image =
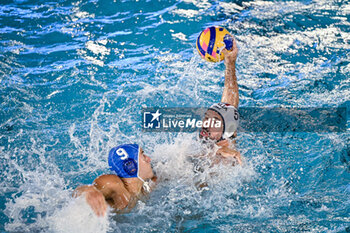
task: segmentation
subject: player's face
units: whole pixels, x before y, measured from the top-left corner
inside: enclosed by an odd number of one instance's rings
[[[221,116],[216,112],[211,110],[208,110],[205,114],[205,116],[203,120],[203,126],[200,133],[200,138],[215,140],[220,140],[222,135],[223,129],[223,120]],[[210,124],[206,125],[204,125],[205,120],[210,122]]]
[[[151,165],[151,158],[144,154],[144,152],[142,148],[140,148],[139,163],[139,176],[144,180],[153,178],[154,174]]]

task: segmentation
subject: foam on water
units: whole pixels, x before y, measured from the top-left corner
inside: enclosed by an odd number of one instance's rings
[[[109,228],[108,214],[102,217],[97,217],[90,207],[86,202],[83,197],[77,199],[69,201],[67,205],[58,210],[48,219],[49,223],[49,228],[54,232],[78,232],[76,233],[85,232],[93,233],[98,232],[106,232]]]

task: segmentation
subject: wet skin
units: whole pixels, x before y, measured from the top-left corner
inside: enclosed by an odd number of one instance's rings
[[[72,195],[76,197],[84,195],[87,202],[90,206],[97,216],[103,216],[106,214],[108,205],[118,212],[124,210],[129,211],[135,206],[137,202],[145,192],[143,189],[143,182],[138,178],[121,178],[113,174],[106,174],[100,176],[95,179],[92,185],[79,186]],[[156,180],[151,165],[151,158],[143,153],[145,152],[140,147],[139,162],[138,166],[139,168],[139,176],[144,180],[150,179],[155,182]]]
[[[216,125],[209,125],[209,127],[202,127],[200,134],[200,138],[209,139],[217,141],[221,139],[223,132],[223,120],[221,116],[216,112],[212,110],[208,110],[205,114],[203,121],[204,122],[208,120],[220,121],[221,122],[220,127],[216,127]]]

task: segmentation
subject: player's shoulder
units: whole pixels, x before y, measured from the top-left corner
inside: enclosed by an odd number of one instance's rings
[[[117,175],[111,174],[104,174],[98,177],[94,180],[94,184],[99,186],[110,185],[124,185],[121,179]]]

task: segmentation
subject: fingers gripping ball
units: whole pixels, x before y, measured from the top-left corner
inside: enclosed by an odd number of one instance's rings
[[[199,53],[202,58],[208,61],[213,62],[218,62],[224,60],[224,55],[221,51],[225,48],[228,50],[232,50],[233,46],[233,37],[225,28],[217,26],[212,26],[202,31],[197,39],[196,46]]]

